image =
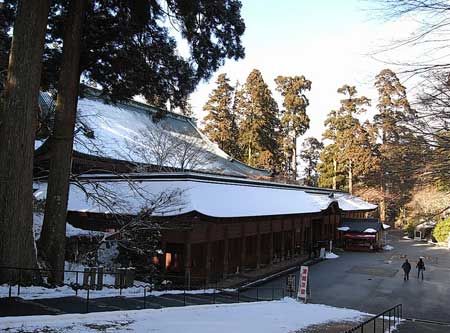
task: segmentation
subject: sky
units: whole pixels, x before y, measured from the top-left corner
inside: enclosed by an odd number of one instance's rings
[[[329,111],[339,107],[340,96],[336,92],[339,87],[345,84],[355,85],[360,93],[376,101],[376,93],[373,86],[375,76],[382,69],[387,67],[394,68],[374,59],[370,54],[395,39],[410,33],[414,26],[412,22],[389,22],[375,17],[374,12],[367,9],[371,1],[355,0],[242,0],[242,16],[247,27],[242,40],[246,50],[246,57],[240,61],[228,60],[208,82],[202,82],[191,97],[194,113],[200,122],[206,114],[202,109],[208,98],[208,94],[214,89],[217,76],[221,73],[226,73],[233,85],[236,80],[243,83],[252,69],[259,69],[281,106],[282,101],[275,89],[274,79],[278,75],[294,76],[303,75],[312,82],[312,90],[306,94],[310,102],[307,112],[311,120],[310,128],[302,138],[313,136],[321,139],[324,128],[323,124]],[[368,117],[374,112],[369,110]]]

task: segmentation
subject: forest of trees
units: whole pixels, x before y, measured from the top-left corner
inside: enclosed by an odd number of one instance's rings
[[[270,89],[259,70],[255,69],[248,76],[246,82],[241,87],[238,82],[232,87],[226,74],[220,74],[216,82],[216,87],[211,93],[208,100],[203,109],[207,113],[204,119],[204,131],[212,141],[231,156],[255,167],[270,170],[276,175],[289,178],[293,181],[297,180],[297,160],[298,154],[296,144],[297,138],[305,133],[309,126],[309,118],[306,112],[309,102],[304,93],[311,89],[311,82],[303,76],[279,76],[275,79],[276,89],[281,95],[283,101],[281,109],[274,98]]]
[[[397,74],[389,69],[382,70],[374,79],[374,87],[378,95],[375,101],[358,94],[357,87],[346,84],[336,90],[341,97],[338,108],[330,111],[324,125],[325,129],[322,138],[306,137],[300,147],[296,147],[296,139],[302,136],[309,127],[309,118],[306,112],[309,102],[304,93],[311,89],[311,82],[303,76],[287,77],[278,77],[274,80],[284,102],[280,109],[260,71],[255,69],[249,75],[244,85],[237,84],[233,87],[225,74],[219,75],[216,85],[203,109],[207,114],[204,120],[206,134],[231,156],[253,166],[271,170],[282,179],[307,185],[343,190],[362,197],[379,205],[379,215],[382,221],[407,223],[408,213],[412,200],[424,190],[424,184],[446,188],[448,183],[446,164],[448,151],[444,148],[448,138],[443,130],[424,132],[431,123],[424,123],[419,111],[411,107],[406,91]],[[443,91],[442,98],[438,100],[421,94],[422,106],[444,108],[438,103],[445,103]],[[362,120],[370,107],[376,111],[372,119]],[[436,137],[435,141],[428,140],[431,133]],[[443,90],[445,82],[441,82],[439,89]],[[297,169],[302,172],[297,177]],[[297,160],[302,162],[298,168]]]

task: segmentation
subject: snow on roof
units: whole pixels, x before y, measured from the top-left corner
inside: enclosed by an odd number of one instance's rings
[[[348,232],[367,233],[375,233],[384,229],[382,225],[378,219],[368,218],[343,218],[341,221],[338,229],[341,230],[344,228],[346,228]],[[358,199],[358,202],[363,201],[360,199]],[[368,204],[372,206],[374,205]]]
[[[158,112],[156,108],[132,101],[120,103],[105,103],[106,100],[89,93],[78,101],[77,120],[74,142],[74,151],[89,155],[127,161],[135,163],[162,165],[166,167],[188,169],[243,177],[254,176],[269,176],[271,172],[250,167],[232,158],[210,141],[200,132],[190,118],[168,112],[157,121],[152,117]],[[167,158],[163,161],[158,162],[155,150],[145,149],[139,151],[129,148],[148,145],[150,140],[154,140],[162,135],[166,137],[162,140],[177,139],[198,149],[197,156],[201,156],[201,163],[183,165],[176,157]],[[41,98],[41,103],[45,100]]]
[[[326,191],[322,194],[310,193],[306,190],[298,188],[281,188],[239,183],[212,181],[186,178],[173,180],[165,179],[146,179],[130,181],[120,180],[98,180],[84,184],[84,190],[71,183],[68,210],[104,213],[136,214],[143,208],[154,207],[156,202],[166,202],[167,197],[171,196],[171,203],[158,206],[153,215],[164,216],[173,216],[195,211],[208,216],[221,218],[316,213],[328,208],[332,202],[336,202],[342,210],[348,211],[359,210],[371,210],[374,206],[354,197],[344,193],[335,193],[333,201],[329,199]],[[46,190],[46,183],[34,184],[40,189],[34,194],[39,198],[44,198]],[[112,193],[116,194],[111,199],[106,199]],[[85,194],[97,193],[96,197]],[[100,197],[100,201],[94,198]]]
[[[74,227],[70,223],[66,223],[66,237],[79,236],[103,236],[105,232],[86,230]],[[43,224],[44,214],[38,212],[34,212],[33,215],[33,227],[34,239],[37,240],[41,237],[40,236]]]

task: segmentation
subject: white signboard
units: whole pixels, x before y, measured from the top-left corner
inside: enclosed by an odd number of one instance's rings
[[[296,278],[295,274],[291,274],[287,276],[287,281],[286,290],[289,292],[295,292],[295,282]]]
[[[298,299],[304,299],[306,303],[307,294],[308,280],[309,267],[307,266],[301,266],[300,272],[299,287],[298,292],[298,296],[297,294]]]

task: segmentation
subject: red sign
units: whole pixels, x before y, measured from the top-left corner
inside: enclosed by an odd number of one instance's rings
[[[306,300],[307,295],[307,291],[308,277],[309,267],[307,266],[301,266],[300,273],[300,277],[298,293],[297,297],[300,299],[302,299]]]

